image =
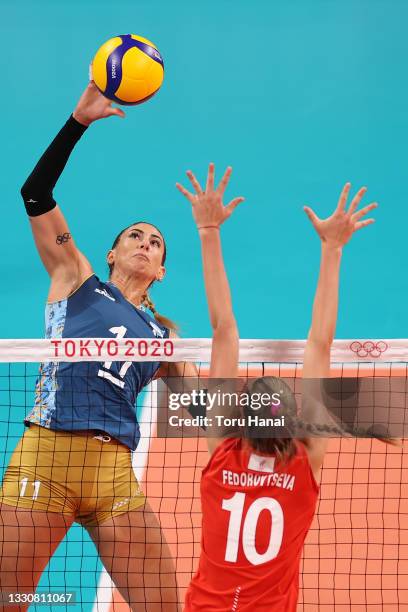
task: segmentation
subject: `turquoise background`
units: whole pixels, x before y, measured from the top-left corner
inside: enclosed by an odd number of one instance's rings
[[[402,1],[260,1],[126,1],[20,2],[16,4],[2,2],[1,32],[4,52],[2,66],[2,171],[0,180],[2,205],[3,297],[0,337],[42,337],[43,329],[42,309],[49,282],[34,248],[19,189],[38,157],[67,118],[87,82],[88,65],[98,45],[114,34],[132,32],[147,35],[157,44],[165,59],[166,71],[164,86],[157,96],[143,106],[127,109],[127,120],[112,118],[94,124],[79,144],[55,192],[78,244],[102,277],[106,274],[105,254],[118,230],[137,219],[149,219],[163,230],[168,244],[167,280],[153,291],[158,309],[180,322],[184,336],[202,337],[210,335],[201,271],[199,244],[187,201],[173,187],[189,167],[203,180],[209,160],[216,162],[219,176],[228,163],[235,168],[228,196],[244,195],[247,199],[223,228],[223,242],[241,337],[304,338],[307,333],[319,259],[319,243],[302,210],[303,203],[311,204],[321,216],[331,212],[343,183],[350,179],[355,188],[367,184],[370,198],[380,202],[376,225],[361,232],[345,250],[337,337],[404,337],[407,288],[405,264],[407,182],[406,177],[407,101],[406,65],[408,4]]]
[[[113,35],[132,32],[146,36],[157,44],[165,59],[166,74],[162,91],[145,105],[127,109],[127,120],[112,118],[93,125],[78,146],[55,192],[78,244],[102,277],[106,274],[105,255],[119,229],[140,218],[158,225],[167,239],[167,279],[152,291],[158,310],[179,322],[184,336],[202,337],[210,334],[201,271],[199,243],[188,205],[174,187],[176,181],[187,183],[184,173],[190,167],[203,180],[209,160],[215,162],[219,177],[228,163],[235,168],[228,196],[243,195],[247,198],[223,228],[223,244],[241,336],[252,338],[304,338],[307,334],[319,260],[319,242],[301,208],[310,204],[321,217],[331,212],[344,182],[369,186],[368,198],[380,202],[375,225],[360,232],[344,250],[338,337],[405,337],[407,292],[406,255],[407,186],[406,177],[407,107],[408,92],[406,75],[408,3],[396,0],[293,0],[282,2],[276,0],[128,1],[79,0],[1,2],[2,68],[2,168],[0,183],[2,207],[2,316],[0,320],[0,337],[43,337],[43,305],[49,283],[35,250],[18,190],[38,158],[73,109],[87,81],[88,65],[99,45]],[[69,537],[78,540],[79,559],[61,557],[52,561],[66,569],[66,585],[81,584],[87,600],[93,599],[94,571],[72,574],[67,564],[84,564],[82,532],[74,528]]]

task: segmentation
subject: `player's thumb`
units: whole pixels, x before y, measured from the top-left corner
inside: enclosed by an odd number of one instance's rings
[[[231,214],[239,204],[243,202],[246,199],[243,197],[238,197],[234,199],[225,207],[228,211],[230,215]]]
[[[122,109],[115,107],[110,107],[108,110],[108,116],[116,115],[122,118],[125,118],[126,115]]]
[[[307,206],[304,206],[303,209],[311,222],[315,226],[319,220],[317,216],[311,208]]]

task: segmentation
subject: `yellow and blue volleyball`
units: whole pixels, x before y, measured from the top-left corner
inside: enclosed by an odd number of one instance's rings
[[[127,34],[114,37],[105,42],[97,51],[91,65],[91,72],[93,80],[102,94],[108,98],[120,104],[129,105],[139,104],[148,100],[160,89],[164,75],[164,65],[162,56],[155,45],[150,41],[140,36],[132,34]]]

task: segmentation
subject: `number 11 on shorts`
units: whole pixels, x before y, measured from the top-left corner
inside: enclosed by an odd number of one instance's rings
[[[21,487],[20,490],[20,497],[24,497],[29,479],[26,477],[27,478],[23,478],[20,482]],[[41,483],[40,481],[35,481],[32,483],[34,490],[34,492],[31,499],[36,500],[38,496]]]

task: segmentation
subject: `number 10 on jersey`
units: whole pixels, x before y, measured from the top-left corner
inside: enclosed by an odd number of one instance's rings
[[[278,501],[272,498],[266,497],[261,497],[255,500],[249,507],[244,518],[244,507],[246,494],[241,492],[236,492],[232,498],[222,500],[222,508],[230,512],[228,531],[225,555],[225,561],[235,563],[238,557],[238,551],[241,540],[241,526],[242,528],[242,543],[243,551],[248,561],[253,565],[259,565],[272,560],[278,555],[283,539],[284,520],[282,508]],[[271,527],[268,546],[265,552],[260,555],[256,549],[256,533],[261,512],[265,510],[270,512],[271,518]]]

